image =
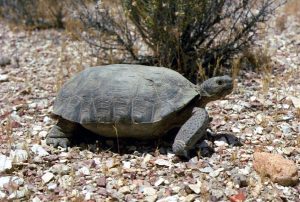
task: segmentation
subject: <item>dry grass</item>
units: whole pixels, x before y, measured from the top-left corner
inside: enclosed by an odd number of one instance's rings
[[[286,29],[286,27],[289,15],[290,16],[294,16],[297,21],[299,21],[300,19],[300,1],[298,0],[289,0],[283,8],[282,7],[281,15],[278,16],[276,20],[276,27],[277,29],[280,33]]]

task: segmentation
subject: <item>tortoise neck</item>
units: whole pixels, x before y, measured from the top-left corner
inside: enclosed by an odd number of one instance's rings
[[[197,107],[204,108],[208,102],[215,100],[213,98],[213,97],[204,90],[203,85],[198,85],[198,91],[200,95],[198,102]]]

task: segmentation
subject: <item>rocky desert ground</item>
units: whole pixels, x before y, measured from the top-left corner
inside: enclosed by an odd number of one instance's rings
[[[240,71],[234,91],[224,100],[219,100],[208,105],[207,109],[212,118],[211,127],[213,134],[197,144],[198,154],[186,161],[179,159],[173,154],[168,141],[160,140],[149,142],[131,142],[102,139],[90,143],[78,144],[67,151],[61,148],[56,149],[45,144],[45,137],[55,122],[50,116],[57,91],[66,80],[76,72],[97,64],[97,60],[92,54],[90,49],[85,43],[73,40],[64,31],[52,30],[26,31],[0,21],[0,54],[1,58],[0,81],[0,201],[157,201],[162,202],[177,201],[300,201],[299,171],[300,167],[300,23],[299,4],[295,1],[293,6],[283,8],[271,19],[254,47],[258,58],[268,55],[270,60],[265,68],[254,71]],[[264,152],[278,155],[272,157]],[[259,156],[254,159],[254,153]]]

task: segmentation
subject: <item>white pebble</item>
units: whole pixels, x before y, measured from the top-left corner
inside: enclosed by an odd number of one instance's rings
[[[45,184],[52,180],[54,176],[54,174],[50,172],[45,173],[42,177],[43,183]]]

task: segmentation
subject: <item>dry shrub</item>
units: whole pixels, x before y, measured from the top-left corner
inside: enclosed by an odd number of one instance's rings
[[[240,53],[252,44],[255,38],[262,28],[259,25],[266,22],[273,13],[282,4],[275,0],[236,0],[232,1],[220,0],[194,0],[190,1],[174,0],[169,0],[163,1],[159,0],[139,1],[132,0],[107,2],[93,1],[87,2],[83,0],[76,0],[72,2],[75,9],[74,18],[80,21],[82,26],[75,34],[83,39],[98,51],[98,55],[107,60],[107,63],[126,62],[168,67],[181,73],[191,81],[196,82],[207,76],[209,77],[223,73],[231,68],[232,58]]]
[[[0,15],[9,22],[13,24],[22,25],[28,29],[42,29],[55,27],[56,28],[64,28],[64,17],[66,16],[67,12],[66,6],[68,1],[52,0],[2,0],[0,4]]]
[[[298,0],[289,0],[283,8],[281,14],[281,15],[276,18],[276,27],[280,33],[286,29],[286,25],[288,20],[288,17],[291,16],[295,17],[294,20],[300,20],[300,1]]]

